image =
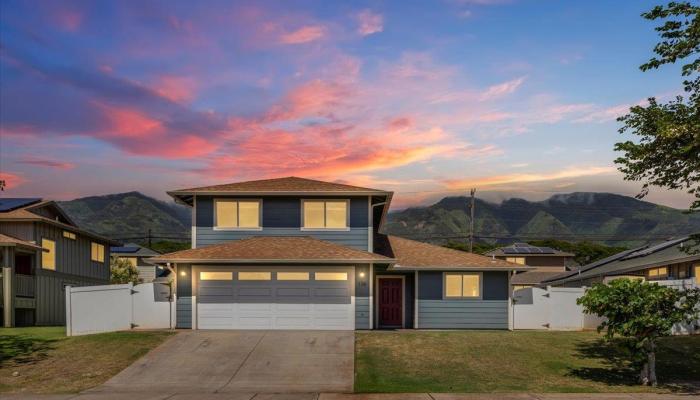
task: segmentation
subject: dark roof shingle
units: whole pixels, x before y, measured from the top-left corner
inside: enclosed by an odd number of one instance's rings
[[[363,193],[373,192],[386,194],[386,191],[343,184],[296,177],[279,178],[239,182],[209,186],[181,189],[168,192],[171,195],[195,193],[200,192],[222,192],[243,193],[247,192],[254,193],[281,192],[281,193],[294,192],[317,192],[321,193],[330,192],[345,192],[350,193],[354,192]]]

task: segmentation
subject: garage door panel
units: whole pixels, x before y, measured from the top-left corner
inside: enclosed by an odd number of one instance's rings
[[[295,269],[295,272],[309,272],[310,280],[276,280],[278,270],[272,268],[272,281],[241,281],[236,278],[229,281],[200,281],[198,288],[198,314],[199,328],[204,329],[309,329],[350,330],[354,329],[354,304],[352,298],[352,279],[344,281],[316,281],[313,277],[316,270],[312,268],[301,271]],[[352,276],[352,268],[327,268],[318,269],[324,271],[347,271],[348,276]]]

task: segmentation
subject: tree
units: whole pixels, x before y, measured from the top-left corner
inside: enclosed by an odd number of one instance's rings
[[[138,269],[128,260],[116,257],[111,260],[110,268],[111,276],[110,280],[112,284],[124,284],[131,283],[136,284],[140,283],[140,279],[138,275]]]
[[[598,332],[606,330],[605,338],[611,340],[617,335],[623,337],[632,356],[633,364],[640,369],[640,382],[645,385],[657,385],[655,360],[657,340],[661,337],[669,335],[674,324],[681,323],[692,323],[699,318],[698,306],[700,306],[700,288],[681,290],[630,279],[619,279],[606,284],[596,284],[577,300],[578,304],[582,305],[585,313],[598,315],[607,319],[598,327]]]
[[[637,197],[641,198],[647,195],[650,186],[664,187],[671,189],[684,189],[696,198],[690,205],[690,210],[700,210],[700,76],[696,76],[700,71],[700,7],[686,2],[672,2],[665,6],[659,6],[641,15],[648,20],[663,20],[663,24],[655,28],[663,40],[653,48],[657,56],[639,67],[643,72],[682,60],[688,60],[682,67],[683,85],[688,98],[679,95],[674,100],[662,105],[653,97],[649,98],[647,106],[639,105],[630,108],[630,113],[617,119],[624,124],[619,130],[620,134],[631,133],[639,137],[637,142],[630,140],[615,144],[615,150],[625,152],[615,160],[627,180],[644,182],[642,190]]]

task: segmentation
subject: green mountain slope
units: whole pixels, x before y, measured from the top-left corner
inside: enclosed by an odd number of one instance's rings
[[[486,243],[509,243],[515,240],[557,239],[574,241],[587,240],[625,246],[634,246],[652,240],[700,232],[700,214],[688,214],[683,211],[616,194],[580,192],[576,193],[556,195],[544,201],[532,202],[521,199],[510,199],[497,204],[476,199],[475,230],[477,239]],[[447,197],[428,207],[412,208],[390,213],[384,230],[389,233],[436,243],[444,243],[457,240],[464,240],[466,233],[468,199],[464,197]]]
[[[172,203],[168,203],[149,197],[138,192],[125,193],[87,197],[59,203],[60,205],[79,226],[103,235],[120,239],[145,237],[150,229],[154,237],[177,238],[187,239],[190,235],[191,217],[189,208]]]

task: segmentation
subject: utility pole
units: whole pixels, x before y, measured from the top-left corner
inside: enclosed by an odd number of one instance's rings
[[[152,246],[152,233],[150,227],[148,230],[148,248],[150,249]]]
[[[474,231],[474,227],[475,205],[475,198],[476,188],[472,188],[470,191],[471,196],[470,207],[470,223],[469,246],[469,251],[473,253]]]

